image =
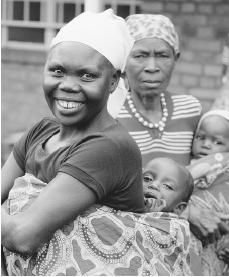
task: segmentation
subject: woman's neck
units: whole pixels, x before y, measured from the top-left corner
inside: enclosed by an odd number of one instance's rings
[[[134,104],[139,112],[149,121],[153,123],[158,123],[158,122],[162,117],[163,114],[161,102],[161,98],[160,94],[155,95],[151,96],[145,96],[139,97],[136,93],[132,92],[134,93],[131,92],[131,96],[133,100]]]
[[[83,124],[75,126],[70,126],[62,125],[61,123],[58,139],[61,141],[71,142],[82,138],[95,132],[99,132],[99,131],[103,130],[114,123],[114,119],[112,118],[108,112],[103,111],[101,114],[97,115],[97,117],[93,119],[91,123],[86,126],[86,124]]]
[[[143,110],[143,112],[158,112],[162,111],[161,103],[161,99],[160,94],[150,95],[145,95],[141,96],[137,94],[134,92],[132,93],[131,91],[131,96],[135,104],[139,111]]]

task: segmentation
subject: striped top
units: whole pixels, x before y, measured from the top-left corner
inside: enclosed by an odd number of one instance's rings
[[[168,111],[168,115],[164,131],[161,135],[158,129],[151,129],[143,126],[135,117],[130,109],[127,100],[124,104],[117,117],[123,126],[128,130],[129,134],[133,137],[141,151],[143,163],[143,168],[149,160],[158,157],[169,157],[184,165],[190,164],[190,155],[193,137],[196,128],[200,117],[202,108],[200,102],[194,97],[190,95],[172,95],[166,94],[165,97]]]

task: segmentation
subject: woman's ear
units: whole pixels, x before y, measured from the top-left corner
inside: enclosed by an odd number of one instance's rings
[[[181,216],[181,214],[185,209],[187,207],[187,203],[185,202],[181,202],[177,204],[173,211],[173,212],[179,216],[180,214]]]
[[[121,75],[121,71],[119,70],[114,70],[112,77],[111,85],[110,89],[110,93],[113,93],[115,89],[116,89],[120,79]]]
[[[177,61],[178,60],[180,56],[180,52],[179,52],[175,54],[175,61]]]

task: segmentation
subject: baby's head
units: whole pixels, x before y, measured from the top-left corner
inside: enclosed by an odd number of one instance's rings
[[[203,115],[200,120],[197,127],[196,132],[193,143],[192,152],[193,157],[196,159],[206,156],[210,154],[222,152],[229,152],[229,112],[225,110],[211,110]]]
[[[143,184],[144,194],[146,206],[149,206],[150,199],[157,199],[153,202],[153,206],[147,211],[156,211],[173,212],[179,214],[183,211],[186,206],[189,199],[193,191],[193,179],[189,171],[183,166],[179,164],[173,160],[168,158],[156,158],[148,162],[143,171]]]

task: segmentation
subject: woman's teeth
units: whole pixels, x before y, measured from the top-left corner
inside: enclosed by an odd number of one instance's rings
[[[63,108],[67,109],[71,109],[76,108],[82,105],[82,103],[70,101],[58,100],[58,104]]]

